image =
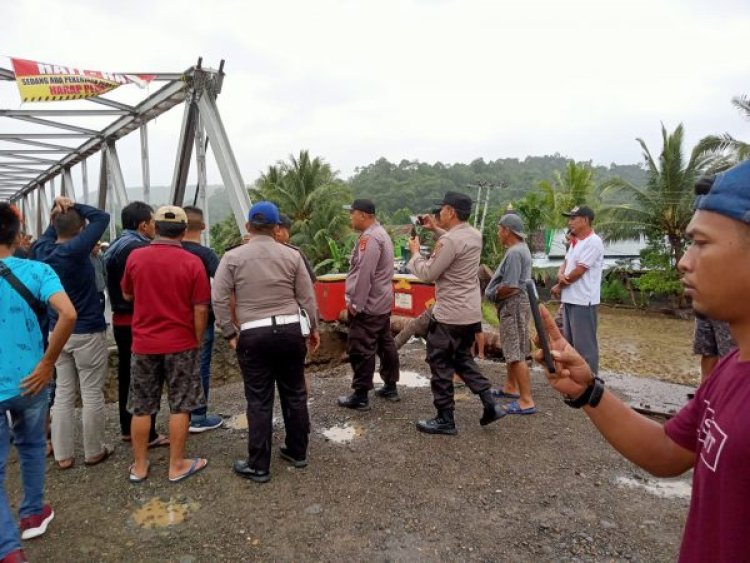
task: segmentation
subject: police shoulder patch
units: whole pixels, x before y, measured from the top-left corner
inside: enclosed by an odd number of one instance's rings
[[[361,236],[359,240],[359,250],[360,252],[364,252],[366,248],[369,238],[369,236]]]
[[[438,254],[443,246],[443,243],[439,241],[438,241],[433,249],[432,258],[435,258]]]

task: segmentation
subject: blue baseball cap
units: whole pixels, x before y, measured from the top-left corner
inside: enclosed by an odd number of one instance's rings
[[[750,224],[750,161],[745,161],[722,173],[717,175],[708,193],[698,198],[695,206],[697,210],[704,210],[714,212],[745,223]]]
[[[280,223],[280,217],[278,207],[273,203],[269,201],[260,201],[252,206],[248,214],[248,220],[251,224],[262,225],[276,225]]]

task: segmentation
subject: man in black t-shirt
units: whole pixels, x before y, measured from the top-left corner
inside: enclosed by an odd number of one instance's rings
[[[183,207],[188,219],[188,225],[182,243],[184,249],[200,258],[204,265],[208,279],[212,281],[219,264],[219,258],[212,249],[201,244],[201,234],[206,228],[203,216],[203,212],[200,208],[192,206]],[[215,318],[212,308],[209,308],[209,316],[206,330],[200,353],[201,364],[200,369],[202,383],[207,405],[209,394],[211,371],[210,373],[215,331]],[[209,415],[206,406],[193,411],[191,415],[190,433],[200,433],[221,427],[223,423],[221,417],[214,415]]]

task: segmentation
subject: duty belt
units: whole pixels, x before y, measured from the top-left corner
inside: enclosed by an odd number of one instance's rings
[[[241,331],[270,326],[291,324],[300,322],[300,318],[298,314],[291,315],[279,315],[244,323],[240,327]]]

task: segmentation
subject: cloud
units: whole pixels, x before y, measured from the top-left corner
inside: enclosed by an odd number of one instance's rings
[[[103,70],[180,71],[204,55],[204,64],[215,66],[225,58],[227,75],[218,104],[246,183],[270,164],[304,147],[323,157],[346,176],[380,156],[450,162],[558,152],[579,159],[603,163],[640,161],[636,137],[643,137],[651,147],[658,147],[660,121],[672,128],[685,122],[689,144],[707,134],[727,131],[748,139],[747,126],[730,106],[731,97],[745,92],[749,64],[744,56],[750,12],[745,2],[734,0],[705,3],[695,0],[569,1],[387,0],[367,3],[330,0],[311,2],[212,1],[209,6],[196,0],[129,3],[27,0],[7,5],[3,54]],[[171,182],[181,113],[177,108],[151,126],[152,184]],[[140,182],[137,139],[127,139],[121,155],[128,183]],[[142,93],[123,89],[117,95],[126,99]],[[210,165],[209,182],[220,180],[215,166]]]

